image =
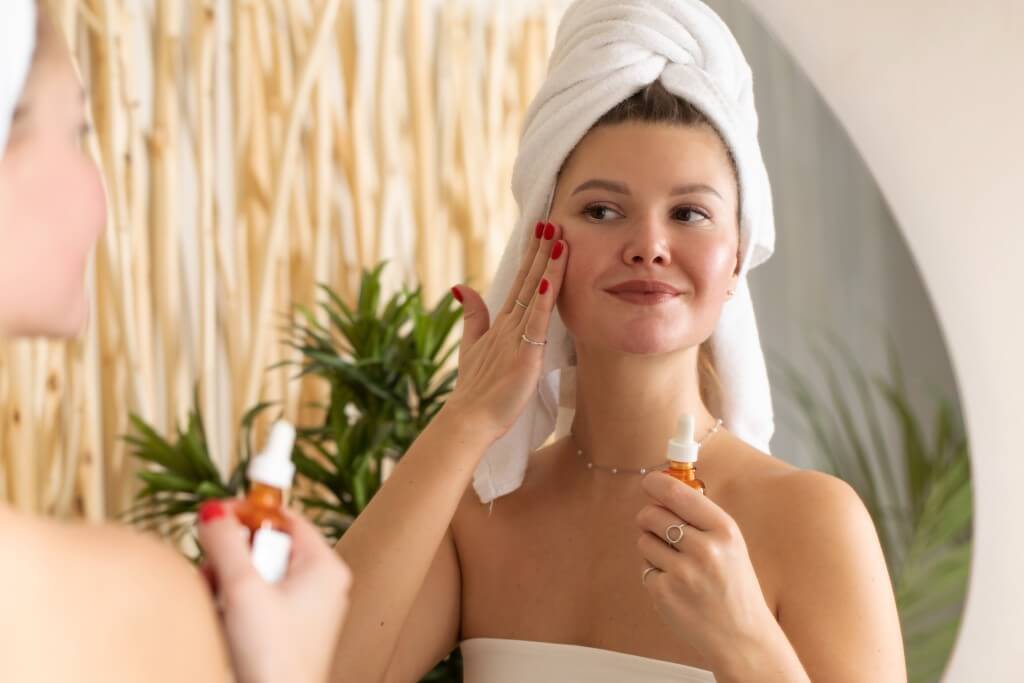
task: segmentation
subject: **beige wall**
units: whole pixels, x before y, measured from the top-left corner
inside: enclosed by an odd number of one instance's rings
[[[1024,680],[1024,662],[1018,641],[1024,626],[1024,536],[1017,527],[1024,518],[1024,497],[1018,492],[1024,469],[1017,427],[1022,400],[1024,328],[1022,324],[1024,281],[1017,260],[1024,252],[1024,234],[1019,205],[1024,183],[1024,76],[1024,4],[1016,0],[935,3],[922,0],[843,2],[795,0],[758,0],[750,4],[792,52],[848,130],[879,183],[920,267],[951,353],[964,407],[974,461],[976,520],[974,561],[962,631],[945,680],[958,682]]]

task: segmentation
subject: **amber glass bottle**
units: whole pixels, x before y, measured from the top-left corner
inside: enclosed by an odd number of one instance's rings
[[[251,487],[245,499],[236,509],[236,514],[241,523],[250,530],[251,553],[253,565],[259,574],[268,582],[275,583],[285,576],[290,555],[291,539],[288,521],[282,513],[284,502],[284,493],[291,485],[295,470],[291,457],[295,434],[294,428],[286,422],[281,421],[274,424],[266,449],[251,461],[248,471]]]
[[[707,491],[704,482],[697,478],[696,464],[698,457],[699,444],[694,440],[694,419],[692,415],[685,414],[679,418],[676,435],[669,441],[668,454],[669,467],[663,472],[703,494]]]
[[[703,494],[705,493],[705,486],[704,482],[696,477],[696,469],[695,464],[670,461],[669,466],[664,472],[668,475],[687,485]]]

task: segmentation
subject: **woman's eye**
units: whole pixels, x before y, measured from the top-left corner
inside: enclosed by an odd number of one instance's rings
[[[596,221],[603,222],[616,217],[623,217],[621,214],[607,206],[603,205],[591,205],[584,209],[583,214],[589,218]]]
[[[676,210],[673,215],[673,219],[688,223],[697,223],[706,220],[710,220],[710,216],[703,212],[694,208],[684,207]]]

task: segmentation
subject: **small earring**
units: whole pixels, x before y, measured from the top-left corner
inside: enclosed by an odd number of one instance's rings
[[[732,297],[735,293],[736,290],[734,289],[731,289],[727,290],[727,295],[730,297]]]

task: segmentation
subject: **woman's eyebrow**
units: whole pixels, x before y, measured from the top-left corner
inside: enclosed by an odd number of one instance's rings
[[[573,191],[572,196],[589,189],[604,189],[613,192],[626,195],[630,195],[630,191],[625,184],[603,179],[591,179],[581,184]]]
[[[631,194],[628,187],[623,183],[602,179],[592,179],[582,183],[573,191],[572,196],[589,189],[602,189],[629,196]],[[723,200],[722,195],[712,187],[706,184],[700,183],[692,183],[675,187],[671,190],[670,195],[681,195],[699,193],[712,194]]]
[[[678,186],[673,188],[670,194],[673,195],[680,195],[698,193],[704,193],[713,194],[720,199],[723,199],[722,195],[712,187],[708,185],[700,183],[695,183]]]

